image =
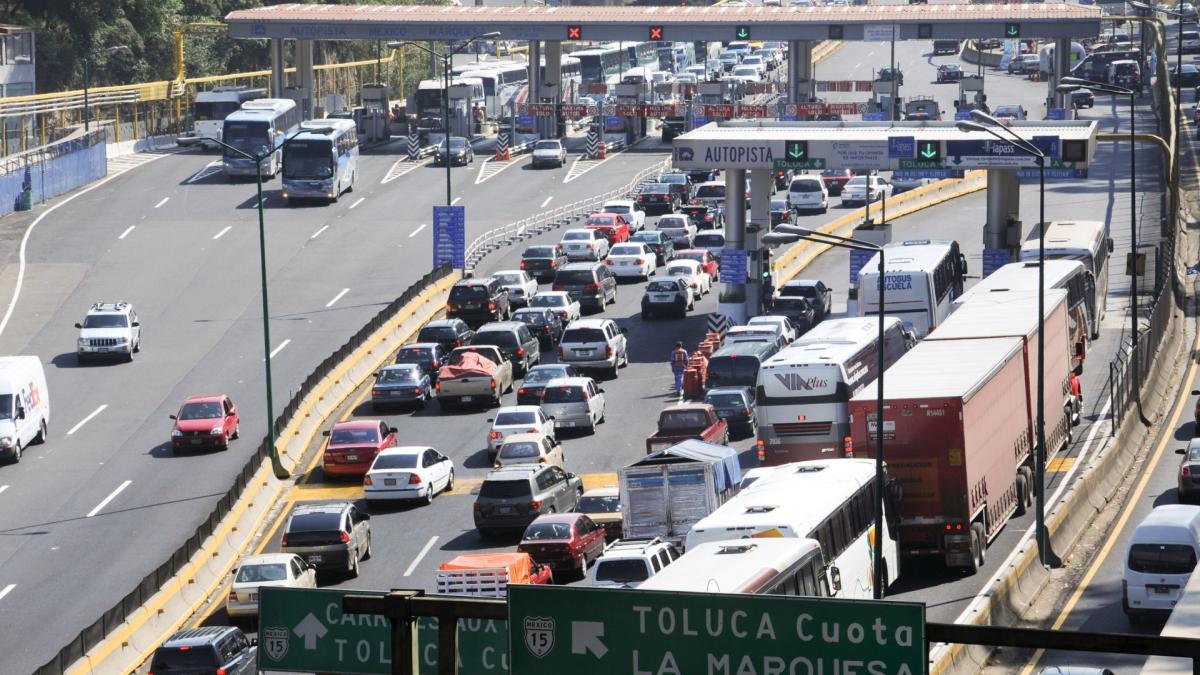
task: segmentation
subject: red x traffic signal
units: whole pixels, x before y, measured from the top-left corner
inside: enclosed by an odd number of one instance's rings
[[[649,34],[648,40],[652,41],[663,41],[663,26],[650,26],[648,30]]]
[[[582,40],[582,30],[581,26],[577,25],[569,25],[567,28],[567,40]]]

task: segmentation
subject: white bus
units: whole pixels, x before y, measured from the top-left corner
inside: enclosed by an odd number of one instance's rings
[[[873,596],[873,546],[881,545],[885,565],[884,580],[890,585],[899,573],[895,520],[897,514],[889,494],[885,494],[884,533],[874,532],[875,496],[875,464],[873,459],[830,459],[781,465],[768,475],[760,478],[747,489],[692,526],[686,538],[686,550],[690,552],[698,545],[709,542],[745,539],[753,540],[776,538],[813,539],[819,543],[825,563],[838,571],[833,577],[836,597],[865,599]]]
[[[472,108],[487,105],[483,81],[480,77],[453,77],[451,81],[450,113],[451,125],[457,119],[470,121]],[[414,96],[418,118],[422,120],[430,119],[436,121],[439,127],[443,118],[443,100],[445,93],[445,87],[442,78],[421,80]]]
[[[324,199],[335,203],[341,193],[352,188],[357,172],[359,152],[356,124],[353,120],[341,119],[319,119],[301,123],[302,131],[283,149],[282,192],[284,199]],[[330,129],[329,133],[314,131],[304,131],[304,129]]]
[[[620,74],[627,68],[637,64],[631,61],[627,53],[615,44],[612,44],[590,49],[571,52],[571,56],[578,59],[580,63],[582,82],[587,83],[612,85],[620,82]]]
[[[201,144],[216,145],[205,141],[211,139],[222,140],[222,131],[224,119],[248,101],[265,97],[267,93],[266,89],[252,89],[242,86],[219,86],[207,91],[198,92],[193,103],[193,116],[194,136],[201,140]]]
[[[716,541],[698,545],[639,585],[638,590],[830,597],[837,594],[832,591],[831,572],[823,558],[820,544],[816,540],[791,538],[787,539],[767,539]]]
[[[839,458],[852,455],[853,449],[849,426],[848,400],[876,380],[879,347],[878,320],[873,317],[852,317],[824,321],[760,366],[756,385],[757,447],[759,463],[773,465],[803,460]],[[885,370],[909,349],[909,340],[900,320],[892,317],[885,321],[884,352]]]
[[[1045,288],[1050,289],[1063,289],[1067,291],[1067,305],[1069,321],[1070,340],[1075,352],[1077,368],[1081,371],[1086,355],[1086,350],[1095,311],[1093,303],[1096,297],[1094,277],[1079,260],[1047,259],[1045,265]],[[1038,262],[1011,263],[1000,268],[965,292],[954,304],[958,307],[979,295],[1012,291],[1038,291]]]
[[[1090,339],[1097,339],[1105,312],[1108,281],[1108,261],[1113,249],[1113,241],[1108,235],[1105,223],[1101,221],[1052,221],[1046,226],[1045,257],[1051,259],[1080,261],[1094,280],[1091,290],[1092,297],[1088,302]],[[1039,242],[1041,238],[1041,226],[1035,226],[1020,249],[1020,261],[1037,261]]]
[[[259,165],[264,174],[272,178],[278,173],[282,162],[281,146],[287,137],[298,128],[301,121],[301,112],[292,99],[257,99],[244,103],[242,108],[225,117],[222,133],[224,142],[251,155],[265,156]],[[257,172],[254,161],[243,157],[226,148],[223,152],[223,170],[227,176],[242,175],[255,176]]]
[[[528,83],[528,69],[525,64],[514,62],[503,62],[487,64],[476,64],[478,67],[465,70],[459,74],[455,74],[454,82],[456,85],[461,78],[472,78],[480,80],[482,84],[485,110],[489,119],[495,119],[503,117],[505,113],[505,107]]]
[[[885,308],[887,314],[901,319],[920,339],[932,331],[952,310],[952,301],[962,294],[967,265],[956,241],[914,240],[885,246],[886,271]],[[857,284],[858,293],[857,312],[859,316],[871,316],[879,311],[878,253],[859,272]]]

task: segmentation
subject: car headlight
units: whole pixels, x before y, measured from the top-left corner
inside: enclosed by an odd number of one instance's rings
[[[77,342],[78,346],[88,346],[89,342],[87,338],[78,338]]]
[[[181,437],[183,436],[183,432],[181,430],[177,429],[173,429],[171,433],[172,437]]]
[[[210,431],[210,435],[217,435],[221,434],[223,430],[223,426],[214,426]]]
[[[0,446],[8,447],[12,445],[13,441],[13,437],[9,436],[2,436],[0,439]]]

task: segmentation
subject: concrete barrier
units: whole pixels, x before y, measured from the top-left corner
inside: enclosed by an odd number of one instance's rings
[[[983,50],[978,48],[975,40],[967,40],[961,53],[962,60],[968,63],[976,65],[982,65],[988,67],[998,67],[1002,60],[1003,55],[1000,51],[992,50]]]
[[[176,135],[170,134],[106,144],[106,157],[110,159],[140,152],[160,152],[176,148]]]

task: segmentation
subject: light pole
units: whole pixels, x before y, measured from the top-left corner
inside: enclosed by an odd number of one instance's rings
[[[883,573],[884,563],[882,540],[884,530],[883,525],[884,493],[886,486],[884,475],[884,380],[885,360],[884,356],[885,326],[885,253],[883,247],[872,243],[792,225],[780,224],[771,232],[762,237],[762,244],[769,246],[777,246],[803,240],[849,249],[878,253],[879,293],[877,367],[876,443],[875,458],[875,485],[876,499],[874,519],[875,542],[873,548],[873,599],[883,599],[886,578]]]
[[[1175,111],[1176,136],[1180,133],[1182,122],[1182,103],[1181,96],[1183,40],[1182,41],[1183,13],[1173,10],[1165,9],[1159,6],[1153,6],[1133,0],[1129,4],[1138,9],[1166,14],[1177,18],[1177,57],[1175,73],[1176,77],[1175,90],[1176,88]],[[1174,158],[1175,166],[1179,166],[1179,149],[1181,144],[1177,141],[1175,145],[1175,154]],[[1149,79],[1150,74],[1144,76]]]
[[[281,152],[284,147],[302,133],[316,133],[329,134],[333,129],[326,127],[321,128],[305,128],[288,137],[277,147],[268,147],[264,153],[252,154],[218,139],[211,139],[226,150],[255,163],[258,202],[257,203],[260,255],[260,276],[263,319],[264,358],[266,385],[266,408],[269,444],[268,449],[273,471],[276,477],[281,480],[287,479],[290,474],[281,464],[276,446],[277,440],[273,402],[273,384],[271,364],[271,344],[269,324],[269,309],[263,195],[262,162],[276,152]]]
[[[89,103],[90,71],[91,59],[89,54],[85,51],[83,58],[83,117],[85,133],[90,131],[90,107]],[[105,48],[103,51],[107,54],[111,55],[123,51],[132,53],[132,50],[126,45],[118,45]]]
[[[446,150],[445,162],[446,166],[445,180],[446,194],[446,205],[450,206],[452,201],[451,182],[452,159],[450,153],[449,100],[449,89],[451,85],[450,74],[453,56],[478,40],[498,38],[501,34],[497,32],[490,32],[475,36],[465,41],[443,53],[439,53],[418,42],[406,41],[396,41],[387,43],[389,49],[399,49],[406,45],[411,45],[427,53],[433,58],[442,59],[443,79],[442,106],[442,120]],[[539,64],[532,64],[531,68],[536,68]]]
[[[1045,523],[1045,487],[1044,470],[1046,461],[1044,357],[1045,347],[1044,325],[1045,307],[1045,239],[1047,223],[1045,213],[1045,153],[991,116],[979,110],[970,110],[973,121],[959,121],[955,126],[965,133],[984,132],[1034,158],[1037,164],[1039,175],[1039,224],[1040,232],[1038,254],[1038,320],[1036,415],[1035,429],[1036,437],[1034,467],[1035,499],[1035,537],[1037,544],[1039,560],[1043,566],[1050,567],[1054,560]],[[1004,131],[1005,135],[997,134],[996,129]]]

